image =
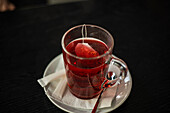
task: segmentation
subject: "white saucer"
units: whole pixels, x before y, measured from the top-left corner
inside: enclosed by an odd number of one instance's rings
[[[117,108],[125,102],[125,101],[128,97],[131,91],[132,85],[132,79],[130,74],[128,71],[128,74],[124,81],[119,85],[117,90],[115,99],[113,99],[111,107],[104,108],[98,109],[98,113],[109,112]],[[63,59],[63,55],[61,54],[56,57],[50,62],[45,70],[43,77],[44,77],[55,72],[64,68]],[[89,113],[92,111],[88,109],[81,109],[69,106],[63,103],[59,100],[57,99],[53,99],[49,96],[47,94],[47,96],[53,104],[54,104],[61,109],[67,112],[82,113]],[[45,92],[47,92],[47,88],[53,90],[53,86],[49,84],[50,85],[48,85],[44,88]],[[56,80],[55,82],[57,82]]]

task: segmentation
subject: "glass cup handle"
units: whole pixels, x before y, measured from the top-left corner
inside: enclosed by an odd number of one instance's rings
[[[116,74],[114,72],[108,71],[108,73],[106,75],[106,80],[102,83],[101,88],[112,87],[116,86],[116,85],[121,83],[126,77],[127,76],[128,68],[125,62],[121,59],[117,58],[113,56],[108,60],[109,61],[105,63],[111,66],[113,65],[119,68],[120,72],[120,73],[116,78]]]

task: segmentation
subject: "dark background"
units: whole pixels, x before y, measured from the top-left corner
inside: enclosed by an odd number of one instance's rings
[[[113,35],[115,42],[113,53],[117,56],[121,58],[127,63],[133,79],[133,84],[130,96],[121,106],[112,112],[115,113],[170,113],[170,88],[169,86],[170,82],[169,75],[170,77],[169,42],[168,38],[169,36],[169,4],[168,0],[108,0],[93,0],[71,3],[47,5],[47,2],[42,0],[35,1],[31,0],[14,0],[12,1],[16,6],[16,10],[11,12],[7,11],[7,12],[0,13],[0,90],[0,113],[17,113],[21,112],[24,113],[62,113],[64,112],[51,103],[38,83],[37,79],[41,78],[46,67],[50,61],[62,52],[60,41],[63,34],[71,27],[81,24],[95,24],[105,28]]]

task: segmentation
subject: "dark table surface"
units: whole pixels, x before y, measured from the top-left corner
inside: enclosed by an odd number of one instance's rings
[[[115,43],[113,54],[121,58],[127,63],[133,79],[133,84],[130,96],[120,107],[113,111],[113,113],[166,113],[170,112],[170,89],[169,85],[170,81],[169,76],[170,76],[169,47],[168,39],[169,33],[169,14],[168,10],[169,4],[167,1],[155,0],[134,1],[130,0],[118,0],[102,1],[92,0],[90,1],[78,2],[65,4],[53,5],[45,5],[40,7],[30,8],[25,8],[17,9],[12,12],[8,12],[0,13],[0,66],[1,64],[0,73],[0,113],[12,113],[16,112],[29,113],[62,113],[64,112],[51,103],[38,83],[37,79],[41,78],[46,67],[50,61],[62,52],[61,46],[60,42],[63,34],[70,28],[76,25],[83,24],[95,24],[103,27],[109,31],[114,37]]]

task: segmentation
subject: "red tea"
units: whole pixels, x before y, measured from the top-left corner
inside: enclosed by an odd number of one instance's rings
[[[63,51],[64,55],[63,53],[65,64],[66,72],[68,83],[69,88],[72,93],[73,94],[78,97],[81,98],[88,99],[92,98],[96,96],[100,93],[101,89],[101,85],[103,82],[105,78],[105,75],[108,69],[108,65],[105,63],[108,57],[108,55],[107,55],[103,57],[97,57],[99,56],[106,53],[108,50],[108,49],[107,45],[103,42],[97,39],[91,38],[79,38],[69,43],[66,47],[67,51],[73,55],[68,54]],[[80,58],[73,57],[72,55],[78,56]],[[92,59],[87,59],[90,58]]]

